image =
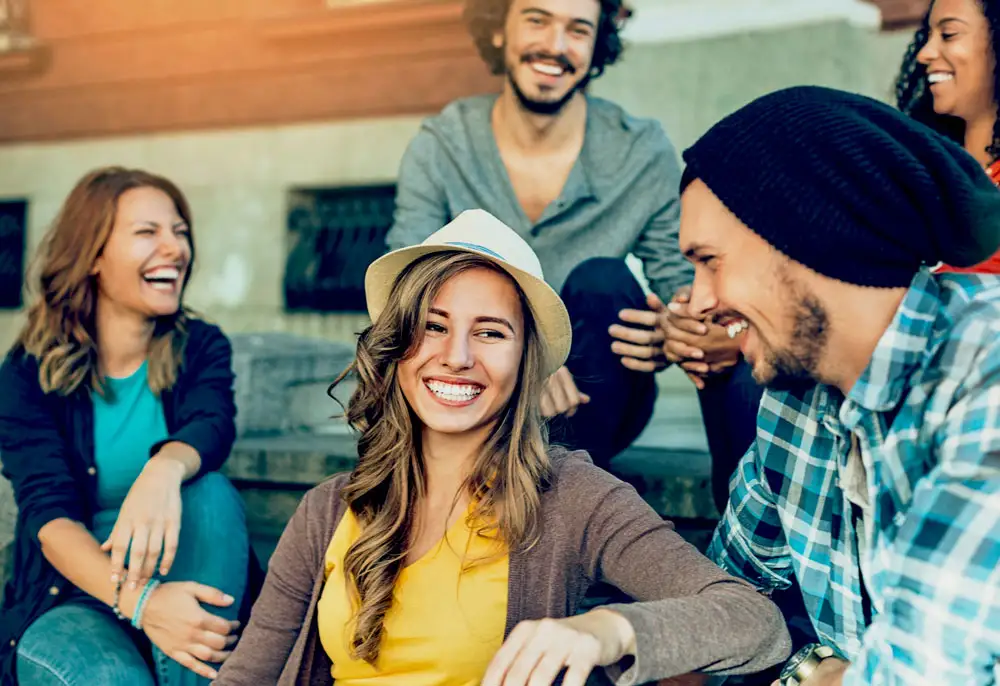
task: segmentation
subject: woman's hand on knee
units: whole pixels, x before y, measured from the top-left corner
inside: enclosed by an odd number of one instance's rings
[[[181,517],[181,486],[184,476],[184,465],[176,461],[153,458],[146,465],[132,486],[121,507],[117,521],[109,537],[102,545],[102,550],[111,553],[111,579],[114,584],[124,577],[125,558],[129,558],[127,586],[133,590],[156,574],[158,562],[160,575],[166,575],[172,566],[178,546]]]
[[[166,655],[192,671],[206,678],[213,679],[217,676],[215,670],[206,663],[222,663],[230,654],[240,623],[221,618],[205,610],[200,603],[221,607],[231,606],[235,599],[214,588],[193,582],[172,582],[158,586],[147,601],[142,617],[142,628],[151,641]]]

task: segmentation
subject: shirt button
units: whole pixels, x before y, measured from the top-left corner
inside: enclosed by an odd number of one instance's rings
[[[92,466],[87,469],[87,473],[92,476],[96,475],[97,471],[95,467]]]
[[[901,527],[905,521],[906,518],[904,513],[898,512],[894,515],[893,522],[897,527]]]
[[[59,588],[55,586],[51,586],[49,590],[49,594],[53,596],[57,596],[60,592]]]
[[[15,639],[11,639],[9,643],[10,647],[13,648],[16,646],[16,641]]]

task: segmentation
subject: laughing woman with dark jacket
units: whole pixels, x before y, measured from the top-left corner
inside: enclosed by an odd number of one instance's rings
[[[39,293],[20,336],[0,368],[0,450],[4,474],[12,483],[18,508],[12,580],[5,589],[0,620],[0,683],[40,686],[205,685],[230,651],[247,588],[251,554],[242,503],[231,485],[218,471],[233,444],[235,412],[230,342],[218,328],[194,318],[181,304],[194,256],[190,213],[184,196],[170,181],[141,171],[107,167],[87,175],[73,189],[41,248]]]

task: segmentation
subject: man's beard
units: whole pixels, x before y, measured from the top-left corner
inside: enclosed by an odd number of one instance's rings
[[[766,370],[763,378],[756,378],[758,382],[774,390],[795,392],[802,391],[822,382],[818,370],[822,354],[826,347],[829,330],[829,317],[823,306],[814,295],[807,293],[800,296],[794,307],[794,327],[790,343],[785,349],[770,349],[765,355]]]
[[[531,99],[519,86],[514,76],[514,69],[508,64],[506,68],[506,77],[521,107],[533,114],[547,116],[553,116],[559,113],[570,101],[578,91],[582,91],[587,85],[590,79],[589,73],[572,85],[560,99],[551,101]],[[528,54],[521,57],[521,63],[529,63],[535,59],[552,59],[563,66],[571,75],[576,71],[564,56],[553,56],[534,54]]]

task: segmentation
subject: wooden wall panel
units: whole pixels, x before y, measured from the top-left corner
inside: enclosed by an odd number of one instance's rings
[[[0,142],[71,138],[433,112],[457,97],[496,89],[498,84],[479,59],[460,21],[461,0],[396,0],[330,9],[320,0],[144,0],[138,3],[115,0],[44,0],[33,4],[32,32],[42,44],[34,55],[0,55]]]

